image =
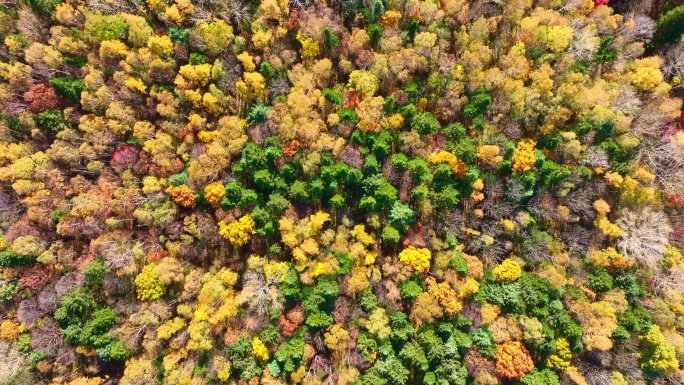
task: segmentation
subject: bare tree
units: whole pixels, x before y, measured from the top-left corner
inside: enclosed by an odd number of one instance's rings
[[[656,30],[655,21],[646,15],[637,13],[630,13],[625,18],[625,22],[620,29],[618,33],[622,35],[624,40],[623,43],[636,42],[634,41],[646,42],[650,41]]]
[[[670,79],[676,76],[684,76],[684,43],[680,42],[670,46],[663,52],[662,56],[665,62],[662,68],[663,75],[666,79]]]
[[[654,290],[654,292],[667,297],[669,296],[670,290],[675,290],[676,292],[680,292],[684,291],[684,283],[681,278],[684,273],[681,269],[674,269],[671,271],[664,271],[662,268],[657,273],[653,274],[652,279]],[[677,299],[671,298],[673,300]]]
[[[650,206],[637,212],[629,209],[624,209],[616,222],[622,230],[624,234],[618,241],[618,247],[620,252],[627,257],[637,261],[642,264],[654,270],[658,268],[658,262],[665,251],[669,240],[669,235],[672,231],[669,218],[664,212],[653,210]]]
[[[642,109],[643,103],[634,89],[626,88],[621,90],[611,105],[611,109],[617,112],[621,112],[625,114],[633,115],[637,115]],[[593,147],[592,150],[598,149]]]
[[[577,60],[590,60],[599,49],[599,40],[596,27],[592,25],[584,26],[576,19],[571,19],[570,24],[574,31],[573,38],[568,48],[568,53]]]
[[[63,342],[60,329],[56,322],[49,318],[40,324],[32,333],[31,343],[30,344],[31,348],[43,354],[52,356],[56,354],[59,347]]]
[[[650,145],[644,145],[638,154],[636,160],[648,166],[649,168],[656,176],[655,181],[664,191],[667,195],[676,195],[684,193],[684,159],[681,155],[681,150],[671,138],[664,138],[658,143]]]
[[[30,371],[28,356],[28,354],[22,353],[17,350],[13,341],[2,339],[4,340],[0,340],[0,385],[27,384],[36,383]]]
[[[263,274],[256,271],[252,270],[245,273],[243,279],[243,289],[240,296],[240,301],[248,304],[250,310],[254,312],[261,317],[267,316],[270,310],[283,308],[280,293],[277,289],[277,279],[267,280]]]
[[[12,224],[16,222],[23,209],[22,205],[18,200],[16,194],[12,194],[3,192],[0,195],[0,227],[6,230]]]
[[[87,5],[90,10],[94,11],[98,11],[105,14],[128,13],[142,15],[147,14],[147,7],[144,0],[121,0],[117,1],[97,0],[87,0]]]
[[[642,109],[641,113],[637,114],[632,123],[630,131],[635,135],[641,138],[649,136],[652,137],[658,137],[661,129],[671,122],[671,119],[669,118],[659,109],[662,103],[658,103],[654,104],[651,104]]]

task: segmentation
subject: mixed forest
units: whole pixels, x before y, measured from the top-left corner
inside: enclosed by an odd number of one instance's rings
[[[0,0],[0,385],[272,385],[283,384],[326,385],[683,385],[684,377],[684,6],[681,1],[525,0]]]

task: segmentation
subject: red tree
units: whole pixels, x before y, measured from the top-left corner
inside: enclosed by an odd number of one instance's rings
[[[60,104],[60,99],[51,86],[42,83],[40,84],[34,84],[30,86],[28,91],[23,94],[24,100],[27,104],[30,111],[34,113],[39,113],[49,109],[58,109]]]

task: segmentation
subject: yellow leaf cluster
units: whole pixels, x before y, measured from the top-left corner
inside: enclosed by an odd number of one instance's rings
[[[225,190],[223,184],[219,181],[214,182],[204,187],[204,197],[207,201],[212,207],[217,207],[222,199],[225,195]]]
[[[41,182],[34,182],[27,180],[19,180],[12,184],[13,190],[20,196],[26,196],[31,195],[44,188],[44,184]],[[74,211],[72,208],[72,212]]]
[[[484,183],[482,179],[480,177],[473,182],[471,186],[474,190],[481,191],[484,189]]]
[[[502,219],[500,222],[505,231],[509,232],[514,230],[515,228],[515,223],[512,221],[508,219]]]
[[[623,374],[617,371],[613,371],[612,373],[611,371],[611,384],[609,385],[629,385],[627,381],[625,380]]]
[[[216,371],[218,379],[222,381],[228,381],[230,377],[231,371],[231,362],[224,357],[219,356],[215,356],[213,362],[213,366]]]
[[[616,238],[622,236],[623,232],[618,225],[612,223],[608,220],[606,216],[602,215],[598,215],[593,224],[604,233],[603,234],[611,238]]]
[[[497,318],[501,312],[501,308],[495,304],[486,303],[481,307],[480,314],[483,323],[488,324],[492,324]]]
[[[146,86],[142,80],[138,78],[131,77],[126,80],[125,85],[129,89],[138,91],[141,93],[145,94],[147,90]]]
[[[156,267],[156,264],[152,263],[145,266],[140,274],[136,276],[134,283],[135,283],[137,294],[137,298],[142,301],[149,300],[153,300],[159,298],[166,293],[166,288],[158,275],[153,272]]]
[[[194,11],[194,7],[190,0],[175,0],[175,3],[165,9],[164,15],[173,21],[177,24],[181,24],[189,14],[190,16]]]
[[[209,323],[204,320],[196,322],[197,321],[193,321],[187,329],[189,338],[186,346],[188,350],[194,350],[201,351],[208,350],[212,349],[213,345],[212,341],[209,337],[211,328]]]
[[[282,282],[290,268],[289,264],[286,262],[269,262],[263,266],[264,274],[267,281],[272,282]]]
[[[379,132],[382,127],[383,115],[384,115],[382,107],[384,102],[384,98],[377,96],[379,97],[369,97],[365,98],[356,106],[355,110],[360,120],[357,126],[362,132]]]
[[[201,21],[196,24],[195,28],[203,38],[207,52],[211,55],[217,55],[230,46],[234,39],[233,28],[224,21],[220,19],[218,19],[211,23],[208,23]]]
[[[177,5],[176,4],[172,4],[171,6],[166,8],[163,13],[164,15],[165,16],[177,24],[182,22],[183,21],[183,17]]]
[[[265,344],[261,341],[259,337],[255,337],[252,341],[252,351],[255,357],[259,360],[263,362],[267,361],[269,358],[269,353],[267,348]]]
[[[183,184],[178,186],[172,186],[168,187],[166,191],[171,197],[174,202],[179,205],[183,207],[190,208],[194,207],[196,203],[194,190],[187,185]]]
[[[350,341],[350,337],[348,332],[342,324],[337,323],[330,326],[324,336],[325,345],[332,350],[339,350],[346,349],[349,341]]]
[[[164,186],[165,183],[161,180],[153,176],[147,176],[143,178],[143,184],[142,191],[146,194],[150,194],[160,192]]]
[[[422,32],[417,34],[414,38],[414,43],[415,47],[424,48],[430,48],[436,45],[437,39],[437,35],[433,33],[429,32]]]
[[[391,10],[384,13],[380,18],[379,23],[384,27],[388,28],[392,28],[396,27],[401,19],[402,15],[399,11]]]
[[[604,177],[608,182],[608,183],[614,187],[619,187],[622,183],[624,179],[619,173],[611,172],[606,172],[604,176]]]
[[[252,72],[256,69],[256,65],[254,64],[252,56],[246,51],[243,51],[242,53],[237,56],[237,58],[241,63],[243,66],[244,70],[248,72]]]
[[[447,163],[451,168],[453,175],[458,178],[462,178],[466,174],[467,170],[467,166],[454,155],[454,154],[447,151],[441,151],[436,153],[431,154],[428,159],[430,163],[434,164],[439,163]]]
[[[179,350],[169,354],[165,355],[162,361],[162,366],[165,371],[171,371],[175,370],[178,366],[180,361],[184,360],[187,356],[187,349],[179,349]]]
[[[619,188],[620,190],[620,201],[629,204],[651,204],[657,202],[657,196],[655,188],[650,186],[643,186],[635,179],[628,175],[629,176],[625,176]],[[645,178],[647,176],[642,174]]]
[[[287,16],[289,9],[287,1],[283,7],[277,0],[261,0],[260,10],[264,13],[264,16],[268,19],[281,20],[285,16]]]
[[[300,242],[294,229],[294,221],[284,216],[279,220],[279,230],[281,234],[281,238],[284,244],[291,249],[296,247]]]
[[[303,61],[305,60],[317,57],[320,53],[320,48],[318,42],[309,37],[304,36],[300,31],[297,35],[297,40],[302,44],[302,48],[300,49],[300,53]]]
[[[523,139],[517,143],[516,147],[513,153],[511,160],[513,164],[512,169],[515,172],[522,172],[530,170],[533,167],[536,160],[534,154],[534,147],[536,146],[536,142],[531,139]]]
[[[521,42],[517,42],[512,48],[512,51],[514,51],[522,55],[524,55],[526,52],[526,47],[524,42],[520,41]]]
[[[101,43],[99,51],[99,54],[102,59],[113,59],[122,58],[129,54],[128,48],[125,44],[120,41],[116,40],[106,40]]]
[[[15,179],[26,179],[28,180],[33,179],[35,166],[35,162],[31,158],[27,157],[22,158],[18,159],[11,165],[11,170],[13,175]]]
[[[155,35],[150,37],[147,43],[148,48],[155,54],[161,56],[168,56],[174,54],[174,45],[169,36],[165,35],[161,36]]]
[[[590,263],[596,266],[599,266],[611,269],[626,270],[630,269],[634,264],[634,262],[627,259],[612,247],[609,247],[603,250],[596,250],[591,252],[589,256]]]
[[[219,221],[219,231],[220,235],[229,240],[234,247],[240,247],[246,244],[249,240],[251,236],[255,231],[255,223],[249,214],[246,214],[238,220],[230,223],[223,221]]]
[[[19,338],[20,334],[25,331],[24,327],[20,324],[16,322],[9,320],[4,320],[0,325],[0,338],[4,339],[15,340]]]
[[[174,319],[165,321],[163,324],[158,327],[157,332],[157,337],[164,340],[167,340],[173,336],[177,332],[182,329],[187,325],[185,319],[181,317],[175,317]]]
[[[366,322],[365,326],[368,331],[372,334],[376,335],[380,340],[384,340],[386,338],[390,335],[392,330],[388,325],[389,321],[386,310],[383,308],[375,308],[369,316]]]
[[[256,48],[264,51],[268,48],[268,44],[272,37],[272,34],[270,30],[261,30],[261,29],[254,32],[252,36],[252,41]]]
[[[380,124],[382,128],[387,129],[397,129],[401,127],[404,122],[404,119],[402,115],[398,114],[392,114],[392,115],[384,117],[381,122]]]
[[[25,235],[16,238],[12,243],[11,247],[13,251],[20,255],[31,256],[35,257],[41,254],[45,251],[44,243],[39,240],[39,239],[32,235]]]
[[[333,242],[336,233],[332,230],[323,230],[325,224],[330,221],[330,215],[320,210],[319,212],[295,222],[295,221],[284,216],[279,221],[279,228],[282,241],[291,251],[295,263],[294,268],[301,273],[300,279],[307,282],[315,277],[326,274],[331,274],[339,269],[339,265],[332,254],[323,252],[326,246]]]
[[[553,26],[548,28],[547,36],[547,48],[553,52],[558,53],[565,51],[572,39],[573,35],[573,29],[569,26]]]
[[[425,273],[429,271],[431,258],[431,253],[429,249],[425,248],[417,248],[413,246],[409,246],[409,247],[403,250],[399,255],[400,262],[413,268],[418,272]]]
[[[220,91],[216,89],[213,83],[210,87],[210,92],[204,93],[202,97],[202,105],[206,111],[213,115],[217,116],[223,113],[224,109],[223,105],[225,100],[225,96]]]
[[[555,349],[553,353],[547,357],[546,364],[547,367],[552,369],[559,370],[563,370],[569,366],[570,366],[572,355],[569,342],[563,338],[556,339],[556,344]]]
[[[500,150],[499,146],[495,145],[483,145],[477,148],[477,157],[482,161],[492,166],[494,166],[503,160],[503,157],[498,154],[500,154]]]
[[[603,301],[599,301],[591,303],[583,300],[577,300],[570,304],[569,309],[581,325],[583,329],[582,342],[587,350],[609,351],[613,345],[612,338],[612,334],[618,327],[615,309],[607,302]]]
[[[511,341],[496,346],[496,361],[495,372],[498,376],[510,379],[515,379],[519,380],[523,378],[525,374],[533,370],[534,368],[534,364],[527,348],[519,341]]]
[[[642,167],[638,167],[637,169],[632,172],[632,176],[643,183],[648,183],[652,182],[655,178],[655,175],[647,170],[646,168]]]
[[[327,212],[319,211],[309,217],[309,221],[308,225],[311,229],[314,234],[320,232],[325,224],[330,221],[330,216]]]
[[[466,277],[465,283],[459,288],[459,296],[462,298],[466,298],[471,296],[475,294],[479,291],[480,285],[478,281],[471,277]]]
[[[355,70],[350,74],[349,79],[348,86],[352,89],[358,92],[364,96],[372,96],[378,89],[379,85],[379,81],[377,77],[372,73],[364,70]]]
[[[498,281],[512,282],[520,278],[522,270],[519,264],[513,260],[509,258],[507,258],[499,264],[492,269],[492,273]]]
[[[348,282],[346,290],[346,294],[353,297],[370,286],[370,282],[368,278],[370,271],[366,267],[362,266],[354,266],[351,273],[351,276]]]
[[[327,259],[329,260],[316,262],[314,266],[310,272],[311,277],[316,278],[322,275],[332,274],[339,268],[339,264],[334,264],[331,259]]]
[[[653,325],[647,334],[642,338],[650,347],[650,352],[645,358],[642,363],[642,367],[653,369],[663,372],[669,370],[679,368],[675,347],[671,344],[665,341],[665,338],[658,325]]]
[[[226,268],[223,268],[216,273],[206,273],[202,279],[203,283],[200,289],[197,297],[198,305],[193,315],[193,319],[188,329],[189,333],[191,328],[198,333],[204,328],[203,323],[207,326],[215,327],[227,319],[236,315],[238,305],[235,298],[235,292],[233,288],[238,279],[238,275]],[[206,346],[205,342],[200,341],[201,335],[196,335],[197,345],[196,350],[201,348],[201,346]]]
[[[80,14],[74,7],[67,3],[61,3],[55,7],[54,17],[58,21],[63,25],[68,26],[75,26],[78,22]]]
[[[214,304],[219,303],[228,296],[232,295],[233,293],[232,287],[236,284],[239,278],[238,274],[227,268],[221,268],[218,272],[205,274],[202,278],[202,286],[199,291],[198,298],[199,303],[213,306]]]
[[[367,233],[363,224],[358,224],[349,232],[354,238],[365,246],[373,245],[376,242],[372,235]]]
[[[478,178],[470,185],[473,189],[472,193],[471,194],[471,198],[476,202],[482,201],[484,199],[484,195],[482,191],[484,188],[484,183],[482,179]]]
[[[184,90],[184,95],[186,100],[192,103],[194,108],[198,108],[202,100],[202,95],[200,91],[195,89],[187,89],[189,90]]]
[[[244,99],[247,100],[263,101],[266,97],[266,88],[265,79],[259,72],[245,72],[243,75],[243,80],[236,81],[236,88],[239,96]]]
[[[305,252],[305,253],[313,256],[318,254],[320,250],[318,244],[315,239],[310,238],[306,238],[300,245],[301,250]]]
[[[428,293],[436,298],[449,316],[453,316],[462,310],[462,304],[456,291],[446,282],[437,283],[433,277],[428,277],[426,281],[428,288]]]
[[[637,59],[635,63],[636,70],[630,75],[630,79],[633,85],[638,89],[644,91],[653,91],[663,80],[663,75],[659,68],[662,63],[662,59],[655,57],[649,57],[651,58]]]
[[[175,85],[182,89],[191,88],[194,86],[206,86],[209,82],[211,70],[211,64],[205,64],[193,65],[189,64],[181,66],[178,73],[179,73],[174,82]]]
[[[681,251],[677,248],[671,245],[667,245],[662,257],[660,261],[660,265],[666,267],[672,267],[677,265],[681,263],[683,257]],[[3,248],[0,246],[0,250]]]

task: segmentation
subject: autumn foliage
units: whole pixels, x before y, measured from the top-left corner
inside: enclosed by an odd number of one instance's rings
[[[294,384],[411,385],[659,385],[684,383],[684,114],[684,8],[675,1],[597,0],[115,0],[0,0],[0,385],[220,385]]]
[[[495,373],[499,376],[510,379],[522,379],[526,373],[530,372],[534,368],[534,364],[526,347],[520,341],[512,341],[496,346],[496,362]]]

